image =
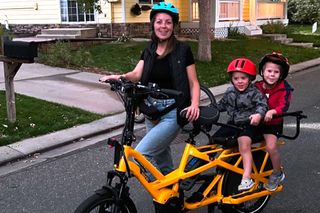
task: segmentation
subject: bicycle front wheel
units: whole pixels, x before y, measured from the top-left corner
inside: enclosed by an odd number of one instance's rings
[[[116,212],[125,213],[137,213],[136,207],[135,206],[132,200],[128,196],[124,201],[123,199],[117,207],[115,199],[112,193],[107,192],[103,194],[95,194],[91,196],[81,203],[79,207],[75,210],[75,213],[91,213],[95,212],[104,213],[112,213]],[[120,208],[119,212],[116,208]]]

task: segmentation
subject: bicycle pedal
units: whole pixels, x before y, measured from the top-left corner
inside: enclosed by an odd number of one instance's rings
[[[203,198],[204,197],[202,193],[198,192],[194,192],[190,197],[186,199],[187,204],[188,203],[192,203],[201,201]]]

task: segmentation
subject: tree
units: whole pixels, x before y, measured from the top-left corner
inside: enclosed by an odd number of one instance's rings
[[[290,0],[288,4],[288,16],[290,20],[291,21],[300,23],[311,24],[315,22],[320,22],[320,1],[318,0]]]
[[[198,1],[199,9],[199,35],[198,52],[197,56],[198,60],[203,61],[210,61],[212,60],[211,51],[211,42],[210,29],[211,7],[212,9],[211,4],[212,1],[204,0],[200,0]]]
[[[83,7],[82,9],[86,10],[84,11],[89,11],[93,8],[99,12],[100,14],[101,12],[101,7],[99,3],[100,0],[77,0],[79,6]]]

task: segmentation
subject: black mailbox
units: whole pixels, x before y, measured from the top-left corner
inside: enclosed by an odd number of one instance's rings
[[[37,57],[38,53],[37,51],[38,47],[37,43],[33,42],[13,41],[8,39],[4,39],[4,44],[3,42],[4,48],[4,56],[11,58],[34,61],[34,57]]]

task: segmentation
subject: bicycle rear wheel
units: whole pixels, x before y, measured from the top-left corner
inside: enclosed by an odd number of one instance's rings
[[[79,206],[75,211],[75,213],[89,213],[93,212],[106,213],[112,213],[116,212],[116,203],[115,199],[113,195],[110,191],[106,191],[105,193],[101,194],[95,194],[89,197],[79,205]],[[123,199],[118,206],[118,209],[120,206],[120,213],[137,213],[136,207],[131,199],[132,198],[127,197],[124,201]]]
[[[203,85],[200,85],[200,106],[216,105],[216,102],[215,97],[210,90],[210,89]]]
[[[226,204],[221,206],[221,209],[223,213],[257,213],[262,211],[263,209],[267,204],[270,198],[270,194],[266,196],[250,200],[246,202],[242,203],[238,205],[230,205]],[[223,185],[223,192],[224,196],[232,195],[238,193],[238,185],[239,185],[242,178],[240,174],[232,172],[227,171],[226,174]],[[254,161],[255,164],[258,170],[259,171],[261,167],[264,157],[266,153],[263,151],[257,151],[252,153]],[[266,166],[264,170],[268,170],[272,169],[271,159],[268,159]],[[259,183],[259,187],[263,187],[263,183]]]

